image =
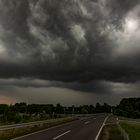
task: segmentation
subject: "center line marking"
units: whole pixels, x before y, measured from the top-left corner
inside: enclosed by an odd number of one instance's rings
[[[72,131],[70,130],[68,131],[67,131],[61,134],[56,137],[53,138],[53,140],[55,140],[63,136],[64,135],[65,135],[70,132]]]
[[[90,122],[88,121],[86,122],[84,123],[87,124]]]

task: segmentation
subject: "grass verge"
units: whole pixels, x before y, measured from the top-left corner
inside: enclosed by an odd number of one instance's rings
[[[103,132],[102,130],[101,140],[123,140],[123,136],[122,136],[120,131],[119,130],[117,125],[108,125],[104,127]]]
[[[128,133],[130,140],[140,140],[140,124],[136,123],[125,123],[121,124],[122,128],[125,129],[126,132]]]
[[[26,127],[22,128],[18,128],[9,130],[0,131],[0,140],[9,140],[13,138],[28,134],[34,132],[48,128],[62,124],[76,120],[78,119],[76,118],[67,118],[67,119],[65,118],[64,120],[60,120],[56,122],[46,124],[31,126]]]

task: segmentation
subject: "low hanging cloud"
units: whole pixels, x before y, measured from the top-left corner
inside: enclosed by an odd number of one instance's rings
[[[92,81],[84,83],[74,82],[64,83],[66,82],[51,81],[35,79],[27,79],[23,78],[25,79],[0,79],[0,90],[5,90],[9,89],[9,92],[11,89],[14,90],[18,88],[34,88],[36,89],[41,88],[39,89],[46,88],[55,88],[53,87],[60,88],[64,88],[77,91],[86,92],[97,94],[107,94],[105,95],[111,94],[109,95],[114,94],[131,93],[133,92],[138,93],[140,89],[140,82],[134,83],[127,83],[103,81]]]
[[[70,105],[75,104],[73,105],[90,104],[94,104],[97,102],[103,103],[106,102],[113,105],[118,104],[121,99],[121,98],[132,97],[139,97],[140,85],[140,83],[124,83],[101,81],[93,81],[89,83],[70,82],[68,83],[62,82],[50,81],[34,79],[27,79],[23,78],[25,79],[0,79],[0,103],[5,103],[12,104],[18,102],[37,103],[45,103],[43,104],[49,103],[53,104],[60,103],[64,105]]]

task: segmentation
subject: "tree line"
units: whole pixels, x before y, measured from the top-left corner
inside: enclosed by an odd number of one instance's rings
[[[131,118],[140,118],[140,98],[125,98],[121,100],[119,105],[118,105],[115,107],[114,107],[113,111],[114,109],[114,114],[117,115],[126,117]]]
[[[71,106],[63,106],[60,104],[55,105],[51,104],[27,104],[23,102],[24,103],[17,103],[13,105],[0,104],[0,120],[4,122],[23,122],[28,120],[32,120],[32,118],[45,119],[50,118],[54,118],[61,117],[72,114],[86,114],[103,113],[110,113],[111,109],[111,106],[106,103],[105,102],[102,106],[100,103],[97,103],[95,106],[91,105],[86,105],[78,106],[78,107],[73,105]]]
[[[105,102],[102,106],[100,103],[96,103],[96,105],[89,105],[73,106],[75,105],[69,106],[63,106],[60,104],[52,105],[54,104],[27,104],[23,102],[24,103],[17,103],[13,105],[0,104],[0,123],[3,122],[11,122],[16,123],[23,122],[34,121],[38,120],[62,117],[72,114],[85,114],[104,113],[112,113],[115,115],[122,116],[130,118],[140,118],[140,98],[125,98],[120,101],[119,105],[115,106],[111,106],[106,103]]]

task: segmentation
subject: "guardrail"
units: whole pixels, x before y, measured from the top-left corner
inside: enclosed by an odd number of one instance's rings
[[[25,127],[29,126],[40,125],[45,124],[49,123],[47,124],[52,123],[58,122],[61,121],[65,120],[64,121],[72,118],[76,118],[74,117],[67,117],[65,118],[60,118],[47,120],[41,121],[32,122],[28,123],[22,123],[18,124],[8,125],[0,126],[0,131],[8,130],[12,129]]]
[[[118,120],[121,122],[125,122],[136,123],[140,123],[140,121],[134,120]]]

